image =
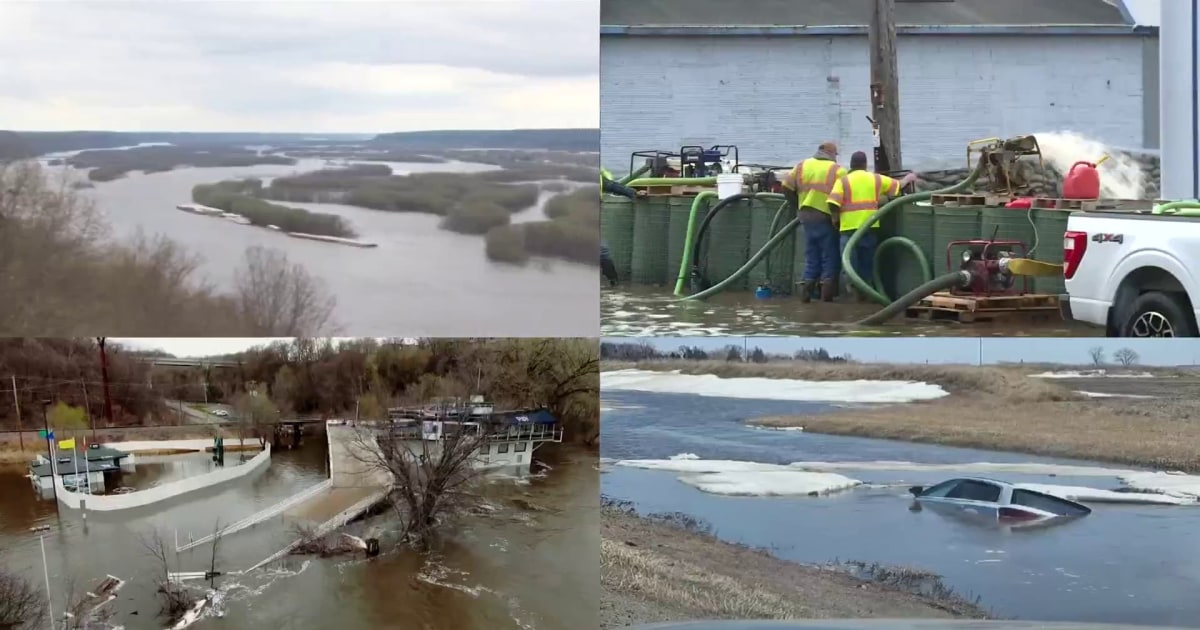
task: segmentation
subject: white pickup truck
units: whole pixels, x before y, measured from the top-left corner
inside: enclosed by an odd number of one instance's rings
[[[1065,319],[1080,321],[1104,328],[1109,337],[1195,337],[1200,316],[1200,284],[1196,275],[1200,270],[1200,219],[1178,216],[1139,214],[1108,214],[1097,212],[1082,212],[1070,215],[1064,241],[1064,274],[1067,294],[1060,300]]]

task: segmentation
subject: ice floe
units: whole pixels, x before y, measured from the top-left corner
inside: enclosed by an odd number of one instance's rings
[[[1021,483],[1014,486],[1084,503],[1125,503],[1175,505],[1181,505],[1195,503],[1194,499],[1155,493],[1139,492],[1121,492],[1081,486],[1072,486],[1030,483]]]
[[[698,375],[669,372],[629,369],[601,373],[601,388],[610,391],[622,390],[661,393],[695,394],[703,396],[748,399],[843,403],[899,403],[938,399],[949,395],[940,386],[921,382],[856,380],[852,381],[815,381],[751,377],[739,378],[724,378],[707,374]]]
[[[670,459],[648,460],[622,460],[614,463],[619,466],[681,473],[679,480],[704,492],[726,495],[757,496],[803,496],[836,492],[860,485],[861,481],[834,473],[805,471],[781,465],[732,460],[700,460],[693,454],[679,454]]]
[[[1105,369],[1095,369],[1091,370],[1069,370],[1048,372],[1044,372],[1030,375],[1031,378],[1067,379],[1090,378],[1157,378],[1154,374],[1148,372],[1128,373],[1110,373]]]

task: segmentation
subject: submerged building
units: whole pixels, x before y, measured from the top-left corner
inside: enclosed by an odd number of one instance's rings
[[[822,140],[838,141],[844,154],[873,148],[870,99],[870,67],[867,31],[873,3],[862,0],[758,0],[742,2],[719,0],[601,0],[601,156],[603,166],[617,174],[628,171],[632,151],[677,150],[683,145],[737,145],[742,162],[787,165],[810,155]],[[906,168],[964,158],[970,140],[1069,130],[1121,148],[1159,147],[1159,27],[1139,24],[1123,0],[998,1],[994,0],[899,0],[895,1],[902,147]]]
[[[54,492],[53,476],[55,471],[68,489],[74,490],[87,488],[89,492],[103,492],[106,487],[106,478],[122,470],[132,468],[132,457],[129,453],[93,443],[87,448],[77,451],[60,451],[56,453],[57,462],[53,462],[40,454],[30,463],[28,475],[35,489],[44,497]]]

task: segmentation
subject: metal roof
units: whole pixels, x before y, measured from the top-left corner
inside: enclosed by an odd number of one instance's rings
[[[82,472],[86,470],[97,471],[117,470],[120,466],[115,461],[129,456],[126,452],[103,446],[99,446],[92,448],[82,449],[74,453],[70,451],[58,451],[58,473],[63,474],[74,474],[74,464],[77,454],[79,463],[79,471]],[[36,476],[46,477],[51,475],[51,466],[49,462],[40,465],[30,462],[30,469]],[[86,466],[83,456],[86,450]]]
[[[658,0],[601,0],[601,24],[611,26],[864,26],[870,22],[872,0]],[[988,26],[1007,25],[1044,26],[1087,25],[1132,26],[1120,0],[921,0],[896,0],[896,25],[923,26]]]

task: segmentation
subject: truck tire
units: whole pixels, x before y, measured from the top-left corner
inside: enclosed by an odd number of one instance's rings
[[[1164,292],[1152,291],[1143,294],[1136,298],[1126,311],[1127,315],[1118,330],[1120,337],[1197,337],[1196,324],[1184,301],[1173,295]]]

